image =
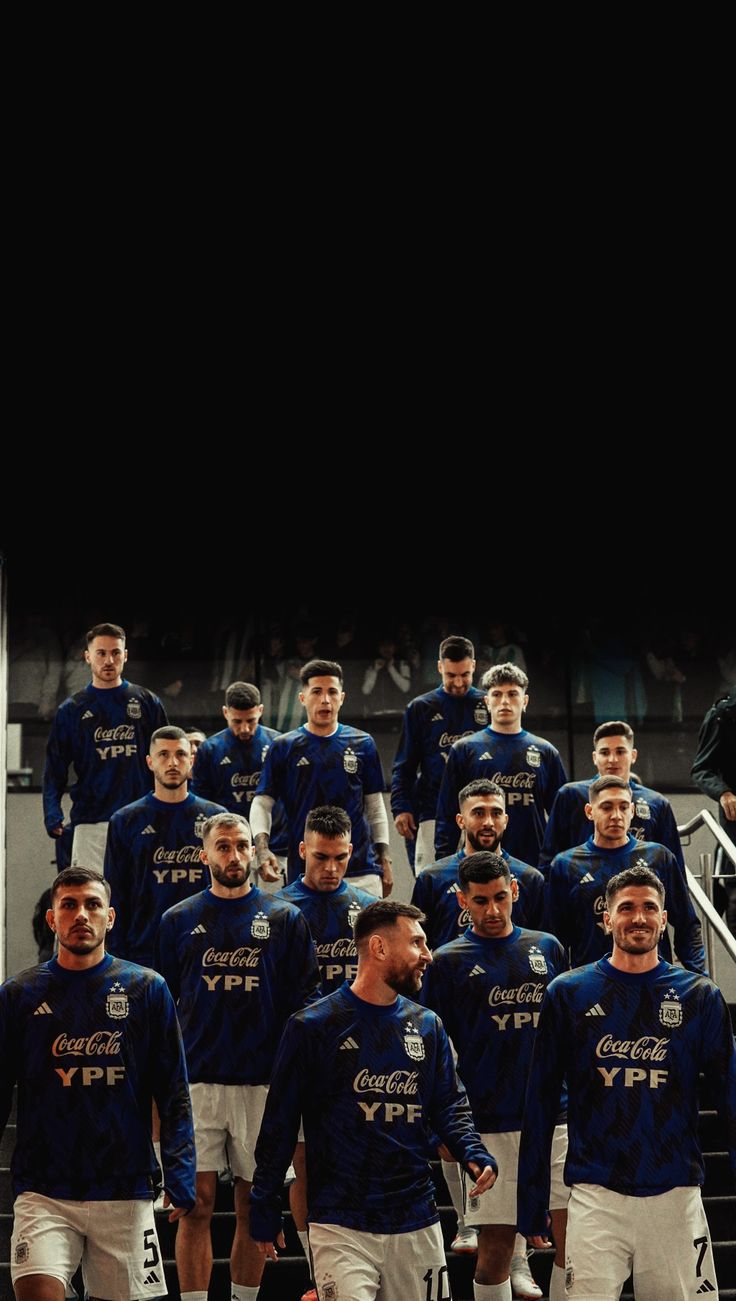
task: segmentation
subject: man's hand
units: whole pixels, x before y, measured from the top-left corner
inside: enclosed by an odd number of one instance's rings
[[[51,829],[50,834],[56,837],[61,836],[63,832],[63,824],[60,825]]]
[[[167,1217],[169,1222],[173,1223],[186,1216],[189,1212],[184,1208],[180,1208],[174,1207],[170,1199],[168,1192],[164,1192],[163,1204],[165,1209],[171,1208],[171,1213]]]
[[[275,1244],[268,1242],[263,1242],[254,1240],[259,1251],[269,1259],[276,1261],[278,1257],[277,1247],[281,1249],[285,1249],[285,1241],[283,1231],[278,1234]]]
[[[398,832],[404,839],[411,840],[415,838],[417,829],[415,820],[411,812],[402,812],[394,819],[396,828]]]
[[[277,860],[270,849],[267,835],[262,832],[256,837],[255,852],[255,859],[257,871],[264,881],[273,882],[279,880],[281,874]]]
[[[497,1176],[489,1164],[482,1169],[476,1162],[470,1162],[467,1168],[471,1173],[476,1181],[475,1185],[468,1191],[468,1196],[472,1197],[479,1196],[493,1186],[496,1180]]]
[[[378,861],[383,870],[382,885],[382,893],[384,899],[391,894],[394,882],[392,868],[392,860],[385,851],[383,854],[378,856]]]
[[[728,821],[736,821],[736,795],[730,791],[726,791],[720,797],[720,803]]]

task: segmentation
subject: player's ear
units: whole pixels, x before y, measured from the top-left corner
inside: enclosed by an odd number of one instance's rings
[[[53,931],[55,931],[54,919],[54,915],[53,911],[50,907],[46,912],[45,917],[46,922],[49,927]]]
[[[512,876],[510,884],[512,900],[517,902],[519,895],[519,888],[518,881],[516,877]]]
[[[204,847],[200,849],[200,859],[205,865],[209,866],[208,861],[207,853]]]
[[[662,916],[662,921],[661,932],[664,933],[667,923],[667,911],[663,909]]]
[[[114,924],[116,916],[114,907],[110,906],[109,908],[107,921],[106,928],[108,931],[111,930]]]
[[[608,911],[604,910],[603,917],[603,921],[604,929],[605,933],[610,934],[612,929],[611,924],[610,915]]]
[[[458,812],[455,816],[455,820],[457,824],[460,829],[464,829],[464,822],[462,813]]]
[[[592,821],[592,805],[589,803],[585,803],[585,813],[587,818]]]
[[[147,767],[152,771],[153,767],[150,754],[146,754],[146,761]]]
[[[305,842],[301,841],[299,845],[299,849],[298,851],[301,858],[306,861],[306,849]]]

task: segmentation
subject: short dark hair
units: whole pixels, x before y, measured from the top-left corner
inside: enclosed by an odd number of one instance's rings
[[[488,851],[480,851],[463,857],[460,863],[458,878],[464,894],[470,882],[486,883],[503,876],[510,884],[511,878],[511,872],[505,859],[499,854]]]
[[[213,815],[204,822],[202,829],[202,840],[203,844],[212,833],[219,827],[241,827],[247,832],[252,845],[253,839],[250,825],[245,817],[239,814],[228,812],[221,812]]]
[[[185,730],[180,727],[173,725],[166,725],[157,729],[152,733],[149,744],[149,753],[152,752],[154,744],[160,740],[188,740]]]
[[[195,734],[205,740],[207,739],[207,733],[202,728],[197,725],[191,726],[184,726],[183,730],[188,738]]]
[[[262,703],[261,694],[257,686],[243,681],[237,681],[232,683],[227,687],[225,695],[225,703],[226,707],[242,710],[247,710],[257,707]]]
[[[109,881],[100,873],[93,869],[80,866],[72,866],[61,871],[56,877],[52,883],[50,891],[52,908],[57,894],[69,886],[83,885],[89,883],[103,886],[109,905],[111,898],[111,889]]]
[[[621,789],[631,793],[631,788],[628,782],[623,778],[613,775],[609,775],[598,778],[590,784],[588,791],[590,804],[607,789]]]
[[[104,636],[126,641],[126,635],[124,630],[121,626],[110,623],[100,623],[95,625],[86,632],[86,641],[87,647],[97,636]]]
[[[653,870],[645,866],[633,866],[612,877],[607,884],[605,898],[606,910],[610,912],[610,904],[616,894],[629,887],[647,887],[655,889],[663,906],[665,899],[665,888],[663,883]]]
[[[516,665],[510,662],[506,662],[491,667],[483,676],[481,686],[485,691],[492,687],[506,683],[510,683],[520,686],[526,694],[529,683],[528,675]]]
[[[389,927],[394,927],[399,917],[406,917],[421,923],[427,919],[421,910],[410,904],[387,900],[382,900],[367,906],[358,914],[353,927],[353,933],[356,944],[360,943],[377,931]]]
[[[614,720],[602,724],[597,727],[594,733],[593,738],[594,748],[596,747],[599,740],[605,737],[614,736],[624,736],[632,747],[634,746],[634,732],[628,723]]]
[[[458,662],[466,658],[475,659],[475,652],[473,644],[468,638],[456,635],[450,635],[439,644],[439,660],[447,659],[453,662]]]
[[[311,831],[331,839],[346,835],[350,839],[352,832],[352,824],[350,818],[344,810],[336,806],[317,806],[309,812],[305,820],[304,835]]]
[[[338,678],[341,684],[343,683],[343,671],[341,665],[335,661],[324,660],[320,659],[314,659],[307,662],[300,670],[300,679],[304,687],[309,684],[309,680],[313,677],[324,676],[332,676]]]
[[[460,809],[466,800],[483,795],[492,795],[501,797],[506,805],[505,792],[501,786],[487,778],[479,778],[470,782],[460,790],[458,797],[458,801]]]

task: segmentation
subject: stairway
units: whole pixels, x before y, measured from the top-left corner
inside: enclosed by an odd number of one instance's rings
[[[700,1127],[706,1166],[706,1182],[702,1193],[713,1241],[720,1301],[736,1301],[736,1195],[732,1190],[727,1152],[719,1150],[717,1117],[714,1111],[701,1111]],[[289,1215],[285,1210],[286,1250],[277,1263],[267,1262],[258,1301],[299,1301],[308,1283],[307,1265]],[[232,1190],[228,1185],[219,1185],[212,1230],[215,1260],[208,1301],[229,1301],[229,1275],[228,1256],[234,1225]],[[13,1301],[9,1264],[12,1209],[9,1163],[15,1139],[15,1125],[10,1122],[0,1145],[0,1301]],[[455,1231],[455,1220],[438,1161],[435,1172],[443,1232],[448,1255],[449,1271],[454,1301],[472,1301],[474,1258],[454,1256],[448,1250]],[[179,1293],[173,1260],[174,1228],[162,1214],[157,1216],[157,1227],[166,1267],[167,1284],[172,1301],[179,1301]],[[552,1250],[535,1252],[531,1261],[533,1274],[543,1288],[547,1289],[553,1258]],[[630,1281],[622,1294],[622,1301],[632,1301]]]

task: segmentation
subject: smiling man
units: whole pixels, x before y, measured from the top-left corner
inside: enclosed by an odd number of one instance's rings
[[[53,882],[47,923],[58,939],[58,954],[48,962],[10,979],[0,990],[0,1054],[3,1064],[0,1092],[0,1131],[5,1128],[16,1080],[18,1087],[18,1132],[11,1173],[15,1198],[11,1269],[17,1301],[62,1301],[80,1261],[90,1296],[132,1301],[161,1295],[165,1285],[152,1204],[158,1173],[150,1138],[151,1104],[155,1098],[161,1117],[161,1146],[166,1200],[172,1222],[193,1208],[195,1196],[193,1134],[183,1048],[173,1002],[161,976],[105,954],[105,940],[115,921],[107,884],[97,871],[76,867],[64,870]]]
[[[660,878],[667,893],[670,920],[673,925],[677,955],[684,966],[694,971],[704,972],[705,964],[701,927],[694,910],[683,871],[673,854],[661,845],[637,840],[629,831],[634,811],[634,796],[624,777],[610,776],[596,779],[590,786],[586,814],[594,833],[582,844],[555,857],[548,872],[546,928],[555,934],[570,953],[571,967],[590,962],[610,951],[611,940],[603,919],[606,885],[613,876],[634,866],[647,866]],[[661,938],[661,953],[669,960],[673,954],[666,930]]]
[[[251,1231],[266,1255],[276,1257],[275,1242],[282,1246],[280,1188],[293,1151],[301,1115],[305,1130],[310,1216],[310,1244],[319,1296],[387,1301],[421,1301],[448,1295],[447,1270],[427,1151],[426,1129],[432,1128],[472,1175],[471,1195],[479,1195],[493,1184],[497,1167],[474,1130],[465,1092],[456,1079],[448,1039],[436,1015],[412,1002],[420,990],[423,974],[432,961],[416,907],[387,901],[370,904],[354,922],[359,965],[355,981],[290,1019],[282,1038],[256,1154],[257,1166],[252,1195]]]
[[[569,1146],[565,1177],[571,1186],[566,1247],[566,1295],[574,1300],[616,1301],[632,1268],[636,1301],[694,1301],[695,1296],[718,1296],[710,1237],[700,1192],[705,1170],[698,1135],[699,1072],[703,1071],[719,1108],[724,1147],[730,1146],[732,1167],[736,1175],[736,1060],[729,1014],[719,989],[706,977],[669,964],[659,956],[658,945],[666,927],[665,892],[660,878],[647,867],[633,867],[608,880],[602,922],[612,941],[611,955],[556,978],[547,989],[536,1036],[522,1129],[518,1190],[518,1224],[538,1245],[548,1225],[551,1141],[565,1079],[567,1085]]]

